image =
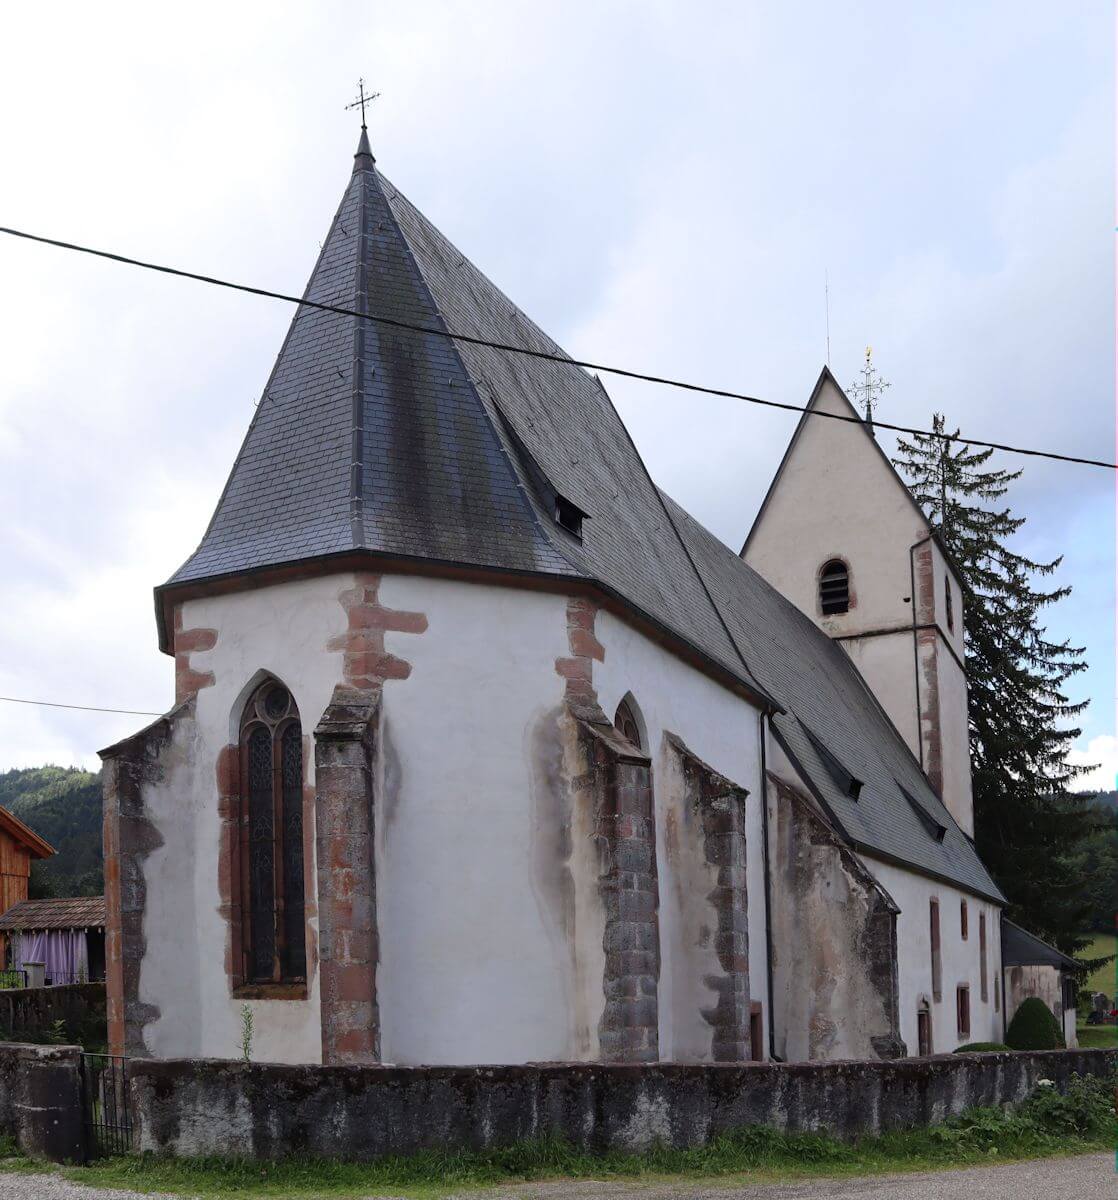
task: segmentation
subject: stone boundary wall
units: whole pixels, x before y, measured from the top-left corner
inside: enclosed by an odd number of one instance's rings
[[[0,1042],[0,1132],[14,1137],[20,1150],[29,1156],[59,1162],[83,1163],[86,1159],[85,1129],[83,1120],[80,1048],[75,1046],[42,1046]]]
[[[215,1155],[275,1159],[294,1153],[356,1161],[426,1149],[482,1149],[557,1136],[586,1151],[639,1150],[660,1143],[674,1147],[698,1147],[725,1131],[759,1123],[788,1131],[820,1131],[844,1138],[937,1123],[970,1107],[1021,1101],[1044,1078],[1063,1087],[1072,1074],[1105,1076],[1118,1064],[1118,1050],[1060,1051],[949,1055],[918,1059],[791,1064],[695,1065],[549,1065],[450,1067],[293,1066],[210,1060],[140,1060],[130,1066],[136,1149],[185,1156]]]
[[[33,988],[0,990],[0,1031],[6,1034],[41,1033],[48,1031],[59,1020],[63,1021],[69,1038],[78,1038],[78,1031],[98,1022],[103,1026],[106,1019],[106,988],[103,982]]]

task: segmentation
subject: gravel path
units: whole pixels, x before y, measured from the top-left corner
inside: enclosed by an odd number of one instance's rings
[[[645,1200],[862,1200],[867,1197],[883,1200],[1033,1200],[1114,1200],[1118,1193],[1114,1155],[1106,1153],[932,1173],[882,1176],[838,1181],[818,1179],[788,1184],[759,1184],[722,1188],[703,1181],[665,1184],[569,1182],[538,1183],[468,1194],[476,1200],[619,1200],[638,1196]],[[0,1173],[0,1200],[144,1200],[138,1192],[93,1188],[69,1182],[57,1175]]]

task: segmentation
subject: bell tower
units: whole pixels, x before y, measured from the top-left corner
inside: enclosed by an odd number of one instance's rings
[[[958,573],[931,526],[873,435],[872,425],[856,411],[828,369],[824,368],[743,546],[742,558],[846,650],[880,705],[904,739],[952,816],[967,834],[974,834],[961,591]]]

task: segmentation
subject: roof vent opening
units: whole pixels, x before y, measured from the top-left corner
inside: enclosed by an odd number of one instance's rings
[[[583,521],[585,514],[579,507],[561,495],[556,494],[555,501],[555,519],[558,525],[580,540],[582,539]]]
[[[849,582],[849,572],[845,563],[836,558],[825,563],[820,573],[820,600],[823,615],[834,615],[848,612],[850,605]]]
[[[918,801],[902,786],[898,784],[899,789],[929,835],[936,841],[943,843],[947,830],[925,806]]]
[[[854,776],[816,735],[805,725],[801,722],[803,729],[821,761],[841,793],[857,801],[864,782]]]

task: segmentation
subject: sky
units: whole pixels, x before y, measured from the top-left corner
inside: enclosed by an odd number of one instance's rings
[[[379,167],[439,228],[572,355],[804,404],[828,354],[824,280],[829,282],[831,368],[844,385],[855,381],[867,344],[889,383],[880,418],[925,427],[936,410],[969,435],[1105,459],[1114,453],[1114,27],[1109,3],[974,3],[666,2],[285,3],[25,5],[7,12],[0,64],[3,153],[0,223],[289,293],[301,291],[350,173],[360,122],[346,109],[361,75],[380,93],[368,120]],[[157,653],[152,592],[190,554],[206,526],[291,317],[290,307],[0,237],[0,695],[160,713],[173,702],[173,660]],[[1016,547],[1035,558],[1064,557],[1057,579],[1075,590],[1051,612],[1049,632],[1084,646],[1090,669],[1074,681],[1073,697],[1090,699],[1074,761],[1100,765],[1087,784],[1115,786],[1115,473],[999,455],[1001,465],[1026,468],[1008,499],[1028,520]],[[603,379],[656,480],[733,548],[740,546],[794,427],[795,416],[610,377]],[[0,702],[0,769],[52,762],[96,767],[98,749],[136,730],[145,719]]]

